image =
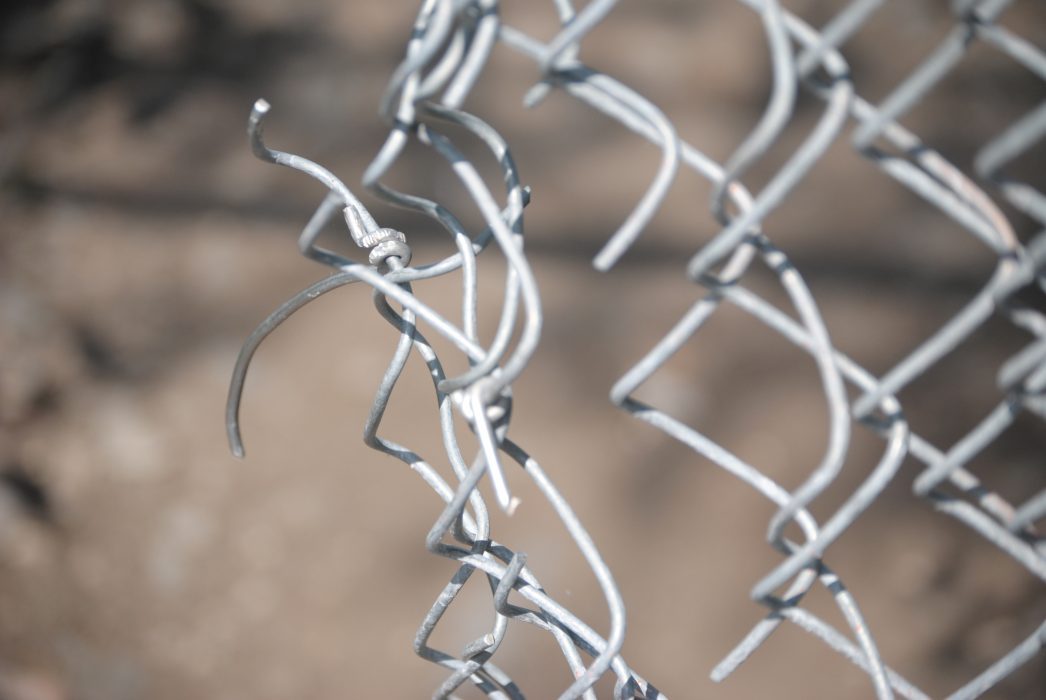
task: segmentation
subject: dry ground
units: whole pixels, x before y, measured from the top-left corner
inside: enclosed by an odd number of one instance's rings
[[[415,627],[453,569],[422,546],[440,503],[403,465],[367,450],[359,438],[366,409],[395,340],[361,289],[347,288],[307,308],[273,336],[257,357],[245,398],[246,462],[229,457],[222,433],[226,384],[240,343],[272,307],[326,271],[297,256],[293,239],[321,194],[312,182],[253,160],[243,138],[246,115],[256,96],[271,100],[270,143],[316,158],[354,184],[384,136],[375,106],[409,33],[415,2],[131,0],[91,3],[57,0],[2,9],[0,261],[0,696],[3,700],[426,697],[444,675],[409,651]],[[783,628],[731,680],[712,685],[707,672],[761,615],[747,591],[779,559],[762,541],[771,507],[716,467],[614,409],[605,398],[611,384],[659,338],[699,292],[682,278],[684,260],[716,231],[707,213],[708,185],[687,174],[637,248],[607,275],[594,272],[588,261],[655,172],[656,150],[559,93],[531,112],[519,105],[537,70],[502,48],[469,107],[505,132],[535,196],[528,213],[528,250],[541,285],[547,320],[543,346],[517,386],[513,436],[535,454],[572,502],[614,570],[630,608],[626,659],[674,698],[867,697],[871,687],[860,673],[794,628]],[[948,220],[889,180],[841,142],[770,221],[772,235],[810,281],[838,347],[882,373],[970,299],[992,268],[991,255]],[[888,662],[936,697],[949,692],[1030,633],[1046,609],[1040,585],[1008,558],[911,495],[912,463],[827,557],[859,600]],[[585,45],[584,59],[636,86],[668,111],[684,136],[722,161],[759,119],[771,81],[759,21],[736,2],[625,2]],[[824,450],[826,416],[813,362],[739,312],[726,309],[642,392],[790,487],[799,483]],[[1042,98],[1042,87],[987,49],[979,49],[905,123],[968,170],[974,149]],[[995,403],[994,370],[1027,339],[1001,320],[991,324],[903,395],[914,429],[942,445],[953,443]],[[891,2],[847,49],[862,93],[880,99],[944,36],[950,25],[935,1]],[[515,479],[523,504],[515,517],[494,521],[498,539],[526,552],[551,592],[602,626],[606,617],[594,583],[537,493]],[[971,467],[1004,495],[1030,494],[1043,486],[1043,425],[1026,418]],[[390,413],[387,432],[429,455],[438,454],[434,404],[421,365],[411,367]],[[520,629],[498,655],[532,698],[546,698],[567,676],[549,639]],[[476,223],[448,174],[425,153],[411,153],[394,176],[403,187],[441,196]],[[843,476],[814,510],[827,515],[875,463],[882,443],[858,431]],[[490,624],[481,581],[435,640],[453,650]],[[380,221],[407,231],[420,261],[447,254],[447,241],[427,223],[373,203]],[[786,158],[819,114],[816,102],[803,100],[794,125],[749,181],[756,187]],[[1031,698],[1045,687],[1043,663],[1036,661],[988,697]],[[551,36],[551,11],[506,1],[508,17]],[[1012,25],[1042,46],[1046,21],[1026,3],[1012,12]],[[453,279],[419,285],[418,294],[450,312],[456,305]],[[490,260],[483,279],[490,331],[502,269]],[[787,4],[822,22],[842,3],[807,1]],[[753,288],[783,302],[769,273],[754,274]],[[841,625],[825,595],[811,595],[812,608]]]

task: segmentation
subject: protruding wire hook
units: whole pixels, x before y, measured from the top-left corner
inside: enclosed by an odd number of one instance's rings
[[[254,102],[248,123],[248,132],[251,149],[255,156],[262,160],[275,163],[277,162],[276,152],[272,151],[265,146],[263,140],[263,122],[271,107],[270,103],[262,97]]]
[[[270,148],[265,144],[263,139],[264,121],[271,109],[270,103],[264,99],[259,99],[254,103],[248,123],[248,135],[252,151],[259,159],[298,170],[318,180],[330,190],[340,195],[346,205],[354,205],[366,212],[364,207],[343,182],[327,169],[303,157]],[[379,228],[367,212],[365,222],[366,230],[374,230]]]
[[[342,181],[327,169],[303,157],[269,148],[265,144],[263,138],[264,119],[272,107],[265,99],[259,99],[254,103],[248,123],[248,135],[252,151],[258,159],[289,167],[302,172],[318,180],[331,191],[306,227],[299,240],[299,247],[304,255],[326,264],[340,268],[351,262],[344,257],[316,246],[315,240],[339,203],[343,206],[343,215],[353,241],[360,247],[372,249],[369,258],[371,264],[379,266],[390,257],[398,257],[404,266],[410,263],[411,251],[403,234],[393,229],[380,227],[369,212]]]
[[[362,241],[365,232],[372,234],[378,231],[380,227],[360,201],[342,181],[329,170],[312,161],[301,156],[269,148],[264,142],[263,137],[264,120],[272,106],[265,99],[258,99],[253,106],[248,123],[248,135],[252,151],[259,159],[292,168],[308,175],[319,181],[330,190],[340,196],[346,208],[356,209],[361,225],[354,229],[350,223],[350,230],[356,243],[361,247],[367,247]]]

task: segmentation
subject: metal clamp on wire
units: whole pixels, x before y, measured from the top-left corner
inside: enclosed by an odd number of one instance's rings
[[[389,257],[398,257],[403,267],[408,266],[412,256],[412,252],[403,233],[391,228],[375,228],[368,230],[360,213],[356,206],[350,204],[344,208],[345,219],[354,240],[361,247],[370,249],[368,260],[371,265],[379,267],[385,264]]]
[[[306,158],[267,147],[263,140],[263,121],[272,107],[265,99],[259,99],[254,103],[248,124],[248,134],[252,151],[259,159],[292,168],[308,175],[321,182],[330,191],[303,230],[298,243],[300,251],[309,258],[340,269],[357,264],[344,256],[315,245],[316,239],[337,210],[341,208],[352,239],[361,248],[370,249],[367,262],[376,267],[384,266],[390,258],[397,257],[403,267],[408,265],[412,255],[403,233],[393,229],[379,227],[373,217],[343,182],[329,170]]]

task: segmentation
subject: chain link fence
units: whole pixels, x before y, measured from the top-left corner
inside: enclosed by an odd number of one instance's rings
[[[504,21],[497,0],[424,0],[403,59],[389,81],[380,109],[389,134],[362,178],[363,187],[388,203],[424,214],[450,237],[455,253],[412,267],[411,234],[381,226],[339,177],[311,159],[270,148],[261,132],[270,104],[257,101],[247,129],[255,156],[316,178],[329,191],[299,237],[300,253],[336,271],[281,305],[249,338],[236,364],[226,416],[232,451],[244,455],[237,414],[248,366],[261,342],[288,317],[320,295],[357,282],[372,289],[374,307],[399,336],[364,428],[365,444],[408,465],[446,505],[424,539],[429,552],[457,564],[415,633],[414,652],[449,673],[433,697],[447,698],[469,683],[490,698],[520,698],[527,683],[494,663],[500,646],[515,625],[530,624],[548,633],[575,678],[560,698],[594,698],[599,680],[613,677],[615,698],[666,697],[624,660],[625,601],[589,533],[543,467],[510,436],[513,388],[543,338],[540,290],[525,253],[524,215],[532,195],[496,125],[467,110],[469,94],[501,47],[530,59],[544,77],[523,99],[533,107],[557,89],[642,136],[661,153],[658,169],[631,212],[593,258],[596,269],[607,271],[630,252],[685,167],[713,184],[713,195],[692,256],[676,273],[693,282],[693,304],[610,389],[612,403],[733,475],[776,506],[765,536],[782,561],[752,585],[750,595],[767,613],[710,673],[723,681],[787,621],[814,636],[867,673],[877,698],[928,696],[891,667],[875,643],[876,625],[829,565],[831,546],[896,479],[906,459],[921,464],[910,485],[916,496],[992,544],[1038,579],[1046,579],[1046,547],[1035,526],[1046,514],[1046,490],[1012,503],[993,490],[991,473],[975,474],[969,464],[1025,413],[1046,418],[1046,319],[1041,310],[1046,281],[1046,197],[1034,186],[1006,173],[1046,135],[1046,101],[978,148],[969,176],[901,123],[978,45],[989,48],[1041,81],[1046,81],[1046,51],[1002,24],[1010,0],[956,0],[950,4],[954,27],[929,55],[880,100],[862,98],[846,58],[846,42],[875,18],[885,0],[859,0],[839,6],[833,18],[818,29],[774,0],[740,0],[761,22],[771,63],[770,96],[760,121],[721,164],[681,137],[671,119],[642,92],[581,61],[582,45],[619,3],[594,0],[577,9],[567,0],[554,2],[562,30],[553,37],[536,37]],[[886,372],[873,373],[837,349],[814,295],[767,220],[836,143],[846,143],[867,165],[868,177],[891,177],[983,246],[995,269],[964,307]],[[813,358],[829,416],[823,456],[797,488],[788,488],[666,410],[635,395],[683,347],[699,343],[708,320],[727,305],[741,310]],[[993,317],[1007,320],[1026,334],[1028,344],[997,369],[998,405],[952,445],[938,445],[919,435],[906,417],[900,393],[962,345]],[[528,507],[513,495],[513,482],[526,477],[542,492],[600,586],[610,620],[599,630],[539,582],[542,563],[495,537],[486,492],[506,515]],[[381,435],[382,417],[410,356],[417,354],[430,371],[446,455],[420,455],[410,447],[411,437]],[[471,232],[444,203],[385,184],[411,143],[433,150],[466,191],[486,228]],[[492,629],[461,649],[436,649],[430,642],[435,630],[473,575],[488,580]],[[816,519],[810,511],[845,467],[856,425],[883,438],[881,458],[835,512]],[[975,678],[957,679],[953,698],[976,698],[1040,655],[1046,636],[1046,622]],[[815,125],[757,192],[744,181],[793,124],[799,100],[808,95],[824,104]],[[479,336],[479,270],[494,263],[508,266],[496,331],[488,341]],[[460,280],[460,316],[448,317],[425,302],[426,281],[451,274]],[[749,272],[762,267],[772,272],[791,305],[784,309],[745,285]],[[847,627],[837,627],[804,607],[804,597],[817,585],[829,591]],[[333,220],[343,221],[359,256],[319,246],[319,237]],[[489,163],[471,161],[461,139],[482,145]],[[1034,226],[1038,234],[1018,236],[1013,218]],[[500,184],[483,177],[493,163],[501,174]],[[445,367],[467,362],[468,370],[453,376]],[[457,356],[437,351],[440,335]]]

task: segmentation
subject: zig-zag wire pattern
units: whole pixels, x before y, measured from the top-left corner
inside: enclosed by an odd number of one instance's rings
[[[1020,290],[1046,291],[1046,230],[1024,245],[986,191],[898,122],[962,61],[973,42],[984,42],[1046,82],[1046,53],[996,22],[1012,0],[954,0],[955,27],[933,53],[877,105],[858,95],[841,47],[884,4],[884,0],[853,0],[819,31],[772,0],[738,0],[760,16],[772,61],[773,91],[761,120],[725,163],[720,164],[680,137],[664,112],[629,86],[578,61],[580,43],[613,9],[617,0],[592,0],[578,11],[569,0],[553,0],[563,29],[546,42],[502,22],[497,0],[423,0],[404,59],[392,75],[380,108],[391,131],[363,178],[365,188],[394,205],[422,212],[450,234],[458,252],[435,263],[412,268],[406,235],[379,225],[341,179],[313,161],[266,147],[261,136],[268,103],[257,102],[248,127],[257,157],[301,171],[324,183],[329,192],[298,239],[301,253],[338,271],[287,301],[250,336],[239,358],[230,392],[227,423],[232,451],[242,456],[237,410],[248,365],[260,342],[292,313],[322,294],[357,281],[372,288],[375,308],[400,336],[365,426],[365,443],[414,469],[447,505],[425,539],[429,551],[459,564],[425,618],[413,643],[417,654],[451,672],[433,697],[446,698],[466,682],[493,698],[522,698],[520,687],[492,661],[512,622],[530,623],[552,634],[575,678],[560,698],[594,698],[593,685],[608,672],[616,677],[615,698],[660,698],[665,696],[629,668],[621,655],[626,611],[613,577],[579,520],[536,461],[508,436],[512,405],[511,388],[539,343],[542,319],[539,292],[523,250],[523,214],[529,200],[505,141],[493,127],[461,107],[500,43],[536,62],[545,77],[524,99],[531,107],[556,88],[623,124],[661,149],[661,165],[634,209],[595,257],[596,268],[607,271],[628,251],[658,210],[680,167],[688,167],[714,184],[710,213],[722,229],[696,251],[682,272],[696,285],[697,301],[612,388],[611,401],[744,481],[779,508],[768,526],[767,541],[784,559],[752,587],[751,598],[768,608],[768,613],[711,673],[717,681],[727,677],[786,620],[807,631],[867,672],[878,698],[928,696],[885,664],[855,599],[823,559],[830,545],[876,500],[910,455],[924,465],[912,488],[937,510],[967,525],[1039,578],[1046,579],[1046,546],[1034,527],[1046,514],[1046,490],[1016,505],[989,490],[965,465],[1027,411],[1046,418],[1046,316],[1015,298]],[[980,241],[996,257],[995,271],[965,308],[879,378],[837,350],[803,276],[761,226],[853,121],[852,147],[872,165],[914,192]],[[828,408],[829,434],[824,457],[792,492],[682,421],[633,397],[635,391],[685,345],[724,302],[740,308],[807,353],[816,363]],[[998,370],[997,383],[1005,398],[957,444],[943,450],[911,431],[897,394],[997,314],[1031,334],[1031,342]],[[609,628],[604,637],[544,591],[523,554],[492,539],[487,506],[478,486],[487,475],[498,506],[510,514],[517,505],[502,463],[504,455],[520,466],[550,502],[602,588],[609,611]],[[431,370],[451,478],[405,446],[377,434],[385,408],[410,353],[417,353]],[[440,203],[390,188],[381,182],[412,139],[438,152],[469,193],[487,228],[471,237],[457,218]],[[1005,167],[1046,135],[1045,101],[979,150],[975,175],[1018,210],[1046,229],[1046,194],[1007,177]],[[488,579],[494,609],[492,630],[457,654],[431,648],[427,640],[464,585],[477,570]],[[806,509],[842,472],[855,421],[883,437],[886,446],[876,467],[834,513],[820,523]],[[788,127],[800,88],[822,100],[825,108],[809,134],[759,192],[748,192],[741,179]],[[491,242],[504,257],[508,270],[497,331],[489,346],[481,346],[477,331],[477,265]],[[1046,636],[1045,621],[1035,633],[949,697],[975,698],[1041,652]],[[439,130],[446,123],[462,128],[487,147],[505,176],[501,202],[449,137]],[[463,313],[459,324],[438,314],[413,292],[426,279],[461,272]],[[341,212],[354,243],[369,251],[367,265],[316,246],[321,229]],[[741,285],[752,264],[762,264],[774,273],[793,306],[795,318]],[[818,583],[830,592],[850,630],[840,631],[800,606],[805,595]],[[470,370],[451,378],[417,323],[446,338],[469,361]],[[463,422],[476,437],[477,452],[467,460],[455,431]],[[794,521],[803,535],[801,543],[785,538],[784,529]],[[534,606],[528,609],[507,602],[512,589]],[[862,393],[851,403],[847,383]]]

